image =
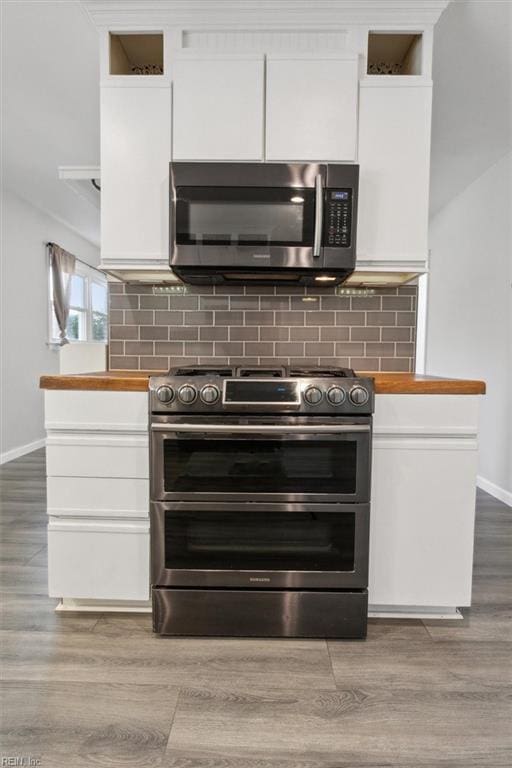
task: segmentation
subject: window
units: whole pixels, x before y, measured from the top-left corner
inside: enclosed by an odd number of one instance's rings
[[[106,342],[108,335],[107,280],[96,270],[77,261],[74,274],[71,279],[70,302],[70,309],[67,327],[67,337],[70,342],[89,341]],[[50,343],[59,343],[60,335],[53,307],[53,290],[51,270],[49,270],[49,329]]]
[[[108,311],[107,308],[107,283],[102,283],[92,280],[90,284],[91,323],[91,340],[96,341],[106,341],[108,333],[107,320]]]

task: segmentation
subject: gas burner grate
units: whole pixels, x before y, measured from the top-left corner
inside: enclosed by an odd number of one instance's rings
[[[356,375],[353,369],[340,367],[326,368],[317,367],[307,368],[300,368],[292,367],[289,373],[290,377],[313,378],[355,378]]]
[[[206,366],[202,367],[198,366],[185,367],[179,367],[174,369],[170,368],[169,375],[181,377],[190,377],[210,375],[228,378],[233,376],[233,369],[228,367],[218,368]]]
[[[239,367],[235,369],[235,376],[242,378],[282,378],[287,376],[287,372],[285,367],[268,368],[260,367],[249,367],[247,368]]]
[[[224,378],[285,378],[289,377],[296,378],[353,378],[357,375],[352,369],[339,367],[292,367],[282,366],[268,367],[248,366],[224,367],[200,366],[183,366],[170,369],[169,375],[179,377],[187,377],[212,376]]]

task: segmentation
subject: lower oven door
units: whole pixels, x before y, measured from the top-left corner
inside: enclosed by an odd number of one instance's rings
[[[368,569],[369,504],[325,504],[301,505],[206,503],[200,505],[183,502],[171,503],[151,502],[151,570],[153,586],[312,589],[363,589],[367,587]]]
[[[189,417],[184,421],[153,423],[151,429],[151,499],[157,501],[307,503],[366,503],[370,499],[371,420],[355,422],[345,418],[300,423],[300,419],[267,420],[248,416],[243,422],[224,419],[222,423]]]

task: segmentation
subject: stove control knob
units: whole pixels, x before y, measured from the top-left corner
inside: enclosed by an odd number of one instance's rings
[[[158,388],[156,392],[157,399],[161,402],[165,404],[170,404],[174,400],[175,394],[173,389],[170,386],[164,385]]]
[[[361,406],[367,403],[369,399],[369,392],[365,387],[361,386],[355,386],[350,390],[349,397],[351,401],[354,405]]]
[[[317,405],[321,401],[323,396],[321,391],[318,387],[314,386],[310,386],[305,390],[304,394],[304,398],[308,404],[313,405]]]
[[[200,395],[201,399],[204,403],[209,405],[213,404],[217,402],[220,396],[220,392],[217,386],[213,385],[205,385],[202,389]]]
[[[333,386],[328,390],[327,394],[327,398],[330,404],[335,405],[341,405],[345,400],[346,396],[345,392],[342,388],[337,386]]]
[[[197,395],[197,391],[195,387],[191,385],[184,385],[179,389],[178,396],[180,401],[185,404],[191,404],[196,401]]]

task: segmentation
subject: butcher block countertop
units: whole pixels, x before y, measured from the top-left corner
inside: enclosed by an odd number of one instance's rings
[[[485,382],[477,380],[468,380],[447,378],[407,373],[381,373],[357,371],[358,375],[374,378],[376,394],[425,394],[484,395],[486,390]],[[159,375],[159,372],[136,371],[120,371],[112,370],[108,371],[79,374],[47,375],[40,377],[40,388],[51,390],[139,391],[147,391],[149,375]]]

